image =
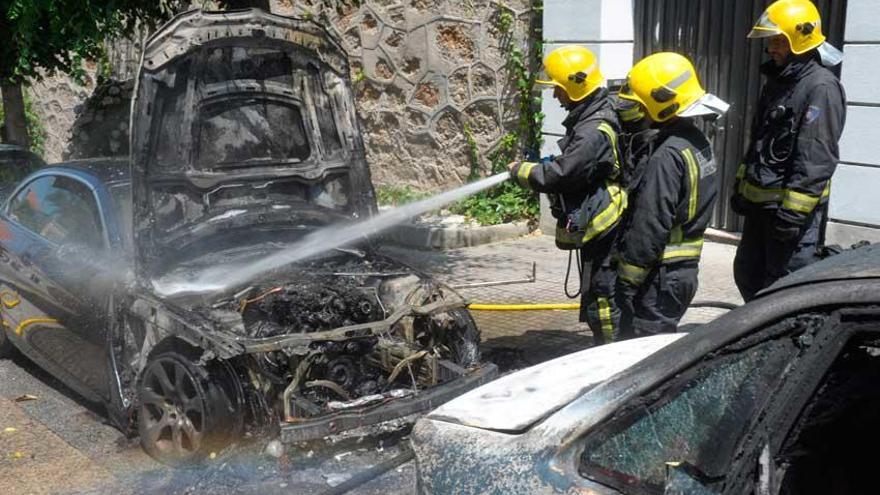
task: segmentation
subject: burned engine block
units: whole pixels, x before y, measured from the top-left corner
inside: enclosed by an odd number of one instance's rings
[[[381,304],[373,291],[358,287],[356,281],[350,278],[332,280],[332,282],[311,280],[265,289],[252,299],[242,300],[242,318],[249,337],[269,337],[277,335],[293,333],[309,333],[373,321],[382,317]]]

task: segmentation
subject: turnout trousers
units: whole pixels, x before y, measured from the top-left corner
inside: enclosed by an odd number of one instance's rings
[[[617,228],[591,247],[581,249],[581,306],[579,320],[588,324],[592,332],[594,345],[601,345],[619,340],[620,319],[621,315],[615,299],[615,289],[617,274],[612,262],[612,248],[616,242]]]
[[[693,299],[698,285],[698,259],[661,264],[652,269],[642,285],[636,287],[619,280],[617,284],[617,298],[621,313],[621,337],[625,339],[650,335],[675,332],[679,322]]]
[[[821,204],[813,212],[801,228],[799,234],[790,240],[784,241],[776,239],[772,235],[776,212],[771,209],[755,211],[746,215],[741,240],[737,250],[734,262],[734,275],[737,286],[744,300],[751,301],[759,291],[769,286],[780,278],[821,259],[819,252],[824,242],[823,235],[827,206]]]

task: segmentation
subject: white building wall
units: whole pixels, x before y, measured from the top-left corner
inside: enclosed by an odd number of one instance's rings
[[[880,16],[880,3],[876,0],[848,0],[842,79],[847,95],[848,103],[846,126],[840,144],[840,163],[833,179],[829,215],[830,219],[826,237],[828,243],[836,243],[846,246],[862,239],[880,243],[880,84],[877,71],[880,64],[880,32],[876,28],[876,21]]]
[[[609,79],[623,79],[632,65],[633,51],[633,8],[631,0],[544,0],[544,51],[545,55],[559,46],[570,44],[584,45],[595,53],[604,76]],[[552,96],[552,89],[544,89],[543,94],[544,130],[545,140],[541,155],[558,154],[556,142],[564,133],[562,123],[567,113]]]
[[[543,27],[545,55],[561,45],[574,44],[584,45],[595,53],[599,61],[600,69],[607,79],[624,79],[632,64],[634,31],[632,0],[545,0]],[[565,134],[562,123],[567,113],[552,96],[552,89],[544,89],[542,110],[545,115],[543,127],[544,141],[542,148],[542,156],[558,154],[557,140]],[[541,230],[551,235],[555,227],[555,221],[550,215],[546,197],[542,195]]]

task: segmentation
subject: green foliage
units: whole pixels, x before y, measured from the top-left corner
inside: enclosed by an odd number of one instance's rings
[[[541,112],[541,98],[535,95],[535,84],[538,68],[543,55],[540,31],[541,15],[543,8],[541,0],[536,0],[532,6],[533,16],[533,30],[538,34],[528,42],[529,48],[526,52],[513,41],[516,20],[511,10],[500,6],[495,21],[508,55],[507,66],[516,94],[519,110],[516,130],[503,136],[496,147],[487,157],[490,172],[494,175],[505,170],[508,163],[521,157],[520,149],[539,151],[543,139],[541,132],[544,116]],[[521,187],[511,180],[497,187],[481,192],[458,203],[450,209],[455,213],[462,214],[482,225],[490,225],[519,220],[536,221],[539,214],[538,195],[529,190]],[[471,166],[470,181],[480,178],[480,165],[479,152],[469,124],[465,122],[463,130],[468,147]]]
[[[497,26],[499,31],[502,35],[507,36],[511,34],[513,30],[514,18],[513,14],[510,10],[506,9],[502,9],[498,14],[497,21]]]
[[[45,127],[37,114],[32,101],[28,94],[24,91],[24,101],[26,122],[31,144],[30,148],[32,152],[42,157],[45,150],[45,143],[47,135]],[[3,109],[2,102],[0,102],[0,124],[5,120],[5,113]]]
[[[488,191],[469,197],[450,208],[453,213],[462,214],[482,225],[493,225],[524,220],[532,222],[536,220],[539,214],[539,205],[534,193],[512,182],[508,181]]]
[[[468,122],[464,122],[463,127],[463,133],[465,137],[468,148],[468,154],[470,162],[470,171],[468,180],[473,181],[479,179],[480,175],[479,167],[480,169],[479,149]]]
[[[379,205],[385,205],[398,206],[426,198],[429,194],[413,190],[410,186],[378,186],[376,189],[377,201]]]
[[[57,71],[65,72],[81,80],[84,75],[82,60],[98,60],[103,53],[103,41],[131,33],[139,25],[151,27],[168,18],[175,12],[186,7],[190,3],[180,0],[69,0],[65,1],[49,0],[0,0],[0,6],[6,14],[0,18],[0,79],[19,82],[27,78],[37,79]]]
[[[361,68],[356,71],[352,76],[352,80],[354,84],[358,84],[364,81],[366,77],[365,71]]]

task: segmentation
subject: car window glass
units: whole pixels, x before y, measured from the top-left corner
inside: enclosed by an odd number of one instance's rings
[[[27,229],[57,244],[75,244],[98,248],[103,247],[103,238],[96,200],[91,190],[82,182],[63,176],[45,176],[32,181],[13,198],[9,207],[9,215]]]
[[[743,350],[729,356],[717,358],[711,363],[684,375],[670,386],[655,394],[616,424],[592,440],[588,440],[582,459],[582,470],[586,476],[618,486],[641,486],[651,491],[662,493],[668,463],[688,463],[708,477],[723,477],[732,458],[742,433],[769,393],[775,386],[793,352],[789,342],[773,341]]]

